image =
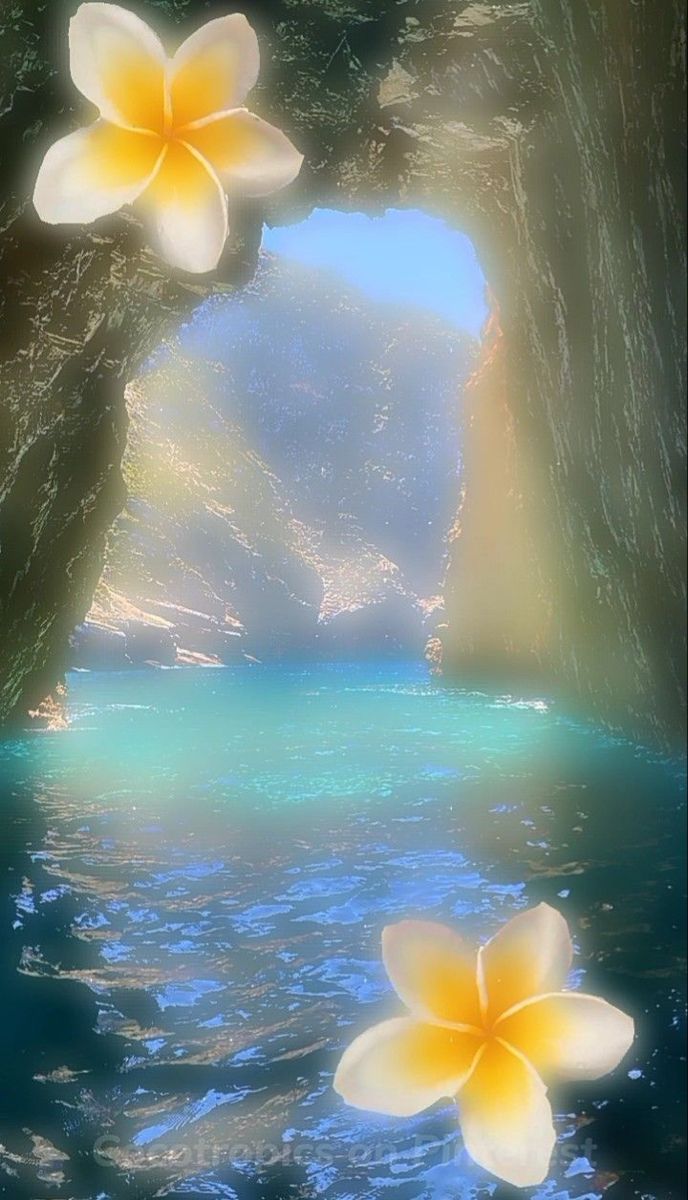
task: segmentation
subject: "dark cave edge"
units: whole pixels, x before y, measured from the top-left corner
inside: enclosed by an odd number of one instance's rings
[[[316,205],[379,212],[394,206],[425,207],[471,235],[477,247],[496,302],[484,361],[472,388],[466,488],[449,565],[442,665],[446,674],[526,670],[608,724],[667,748],[685,732],[685,206],[683,5],[676,0],[619,5],[608,0],[515,0],[498,4],[415,4],[386,0],[253,3],[245,9],[259,31],[269,87],[255,92],[253,107],[288,131],[307,156],[300,181],[270,203],[235,212],[232,239],[215,278],[180,279],[148,253],[137,221],[124,215],[84,230],[40,227],[29,200],[35,169],[49,143],[85,118],[66,71],[66,28],[74,3],[24,1],[0,18],[3,74],[0,131],[2,154],[0,372],[0,720],[22,717],[53,687],[65,667],[68,633],[86,612],[100,571],[105,535],[123,501],[120,462],[126,431],[124,387],[153,346],[212,289],[244,283],[256,265],[262,219],[298,220]],[[148,5],[150,21],[178,35],[228,8],[224,4],[160,1]]]

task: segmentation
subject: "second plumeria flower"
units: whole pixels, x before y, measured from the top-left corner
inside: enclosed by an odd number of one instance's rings
[[[596,1079],[616,1067],[634,1040],[633,1019],[598,997],[562,990],[572,961],[572,944],[564,917],[543,903],[514,917],[477,954],[450,928],[431,922],[406,920],[383,930],[383,959],[391,983],[408,1010],[407,1015],[380,1023],[358,1037],[345,1051],[337,1070],[333,1086],[351,1106],[403,1117],[416,1114],[444,1097],[456,1097],[466,1149],[475,1161],[495,1175],[517,1186],[536,1185],[546,1177],[556,1136],[546,1087],[557,1079]]]
[[[195,274],[216,268],[229,231],[227,192],[260,197],[286,186],[297,176],[304,158],[282,132],[242,107],[260,72],[257,36],[243,15],[235,14],[211,20],[186,40],[170,59],[157,35],[137,15],[115,4],[85,3],[77,10],[69,29],[70,69],[75,86],[100,110],[100,120],[59,140],[47,152],[35,184],[34,205],[44,223],[90,223],[137,200],[143,206],[157,251],[172,265]]]

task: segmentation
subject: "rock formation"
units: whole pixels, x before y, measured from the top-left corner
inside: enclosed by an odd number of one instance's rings
[[[443,633],[445,671],[525,669],[605,721],[665,745],[684,728],[684,282],[685,278],[683,4],[648,0],[521,0],[415,3],[393,0],[257,0],[250,6],[271,68],[257,107],[278,120],[307,154],[308,166],[295,186],[273,201],[272,215],[299,217],[315,204],[366,209],[408,204],[442,214],[474,238],[499,308],[501,364],[475,385],[473,418],[466,448],[466,489],[449,576],[447,626]],[[137,222],[125,215],[86,230],[42,230],[28,202],[37,159],[58,132],[76,122],[80,105],[65,76],[66,22],[75,4],[19,1],[4,9],[0,127],[4,165],[0,257],[3,279],[0,465],[0,713],[21,715],[51,688],[65,663],[69,632],[85,615],[99,575],[104,534],[124,500],[119,465],[125,436],[124,386],[168,327],[210,290],[250,276],[256,261],[262,207],[235,215],[235,234],[216,278],[201,285],[172,277],[144,250]],[[149,8],[178,33],[218,8],[196,0],[160,0]],[[490,444],[487,428],[496,430],[498,454],[507,465],[487,507],[472,500]],[[504,569],[504,546],[525,546],[524,568],[512,580]],[[460,588],[469,563],[478,563],[483,584],[465,595]],[[488,629],[480,612],[489,593]]]
[[[146,371],[128,386],[129,435],[122,466],[128,501],[108,540],[104,571],[87,624],[74,635],[76,666],[102,666],[104,648],[113,650],[113,666],[145,662],[235,662],[246,655],[257,658],[423,652],[425,610],[440,588],[445,565],[447,532],[458,500],[460,457],[458,393],[475,357],[475,342],[437,317],[395,305],[375,302],[330,275],[263,254],[250,286],[205,305],[189,325],[161,347]]]

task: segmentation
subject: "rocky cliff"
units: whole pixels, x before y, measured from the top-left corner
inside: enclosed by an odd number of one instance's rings
[[[501,3],[356,0],[268,1],[249,6],[271,63],[269,92],[256,95],[260,111],[275,116],[306,152],[309,166],[271,211],[297,216],[315,204],[367,209],[407,203],[437,211],[472,234],[500,309],[496,358],[477,381],[465,455],[468,475],[449,577],[444,663],[451,671],[527,670],[611,723],[664,743],[679,734],[685,722],[683,663],[684,280],[683,5],[677,0],[620,4],[605,0],[505,0]],[[3,11],[3,75],[0,127],[3,148],[2,273],[3,426],[0,441],[0,603],[3,716],[23,711],[51,687],[64,663],[69,629],[85,614],[99,573],[104,533],[123,501],[120,470],[125,428],[124,387],[171,320],[193,307],[202,293],[252,274],[262,210],[236,215],[234,236],[217,277],[202,288],[170,276],[144,251],[137,224],[126,215],[84,231],[43,231],[27,203],[38,155],[60,130],[78,120],[78,100],[65,81],[65,28],[73,4],[17,2]],[[158,0],[146,9],[177,32],[227,7],[193,0]],[[493,477],[492,504],[477,503],[491,428],[506,469]],[[512,578],[504,571],[504,552],[517,540],[527,567]],[[467,563],[478,563],[482,585],[462,592]]]
[[[263,254],[252,282],[231,297],[217,297],[200,308],[191,323],[161,347],[144,373],[127,388],[129,431],[122,467],[128,501],[108,540],[104,571],[88,621],[73,637],[77,665],[125,665],[126,661],[231,662],[243,657],[422,653],[430,611],[437,610],[446,557],[446,536],[456,510],[460,476],[460,406],[456,399],[475,356],[475,342],[437,317],[390,303],[377,303],[326,273]]]

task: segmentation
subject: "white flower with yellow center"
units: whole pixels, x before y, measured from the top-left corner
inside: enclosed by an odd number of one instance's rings
[[[137,200],[145,208],[158,251],[171,265],[196,274],[216,267],[228,235],[227,192],[260,197],[285,186],[298,175],[303,158],[283,133],[242,107],[259,74],[259,51],[256,35],[244,16],[236,14],[211,20],[189,37],[170,59],[155,33],[137,15],[112,3],[83,3],[76,12],[69,29],[70,69],[75,86],[100,110],[100,120],[59,140],[48,150],[39,172],[33,198],[40,219],[50,224],[89,223]]]
[[[465,1146],[473,1159],[491,1173],[516,1186],[534,1186],[545,1179],[556,1137],[546,1085],[557,1079],[597,1079],[616,1067],[633,1042],[634,1028],[631,1018],[599,997],[561,990],[572,962],[572,945],[565,919],[549,905],[543,904],[517,915],[476,954],[451,929],[437,923],[409,920],[384,928],[382,941],[384,965],[394,988],[410,1015],[385,1021],[358,1037],[343,1054],[333,1085],[346,1102],[356,1107],[397,1116],[412,1116],[442,1098],[456,1097]]]

